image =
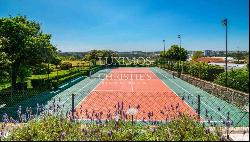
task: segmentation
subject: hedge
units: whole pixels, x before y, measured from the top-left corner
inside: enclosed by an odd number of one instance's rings
[[[183,67],[183,73],[186,74],[190,74],[191,76],[199,78],[205,80],[209,81],[213,81],[217,78],[219,74],[224,72],[224,68],[217,66],[206,64],[208,63],[198,62],[194,63],[190,62],[182,62],[179,66],[177,61],[177,63],[172,62],[167,63],[166,61],[165,66],[163,62],[163,67],[169,69],[167,70],[172,70],[181,72],[182,70],[182,65]]]
[[[86,73],[88,72],[84,70],[80,70],[78,71],[71,72],[68,74],[58,75],[58,83],[57,80],[57,76],[50,77],[49,79],[48,79],[44,77],[45,78],[37,78],[31,79],[31,83],[34,89],[35,88],[43,88],[45,86],[50,86],[57,87],[64,82],[77,77],[80,76],[84,76],[89,75]]]
[[[227,86],[230,88],[231,88],[248,93],[249,93],[249,70],[247,69],[239,69],[235,70],[232,70],[228,72]],[[215,83],[221,85],[226,86],[225,81],[226,83],[226,73],[224,72],[223,74],[222,72],[214,82]]]

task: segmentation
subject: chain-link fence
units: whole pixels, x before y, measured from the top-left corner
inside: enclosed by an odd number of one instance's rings
[[[170,74],[158,68],[151,68],[154,75],[148,75],[155,79],[161,79],[172,91],[167,92],[155,91],[126,91],[104,90],[95,91],[94,88],[100,83],[102,78],[99,78],[99,74],[104,73],[110,74],[110,70],[101,70],[87,78],[68,88],[61,91],[47,92],[33,97],[14,106],[1,106],[0,111],[2,117],[2,121],[14,121],[24,122],[29,119],[36,117],[42,114],[48,114],[61,115],[70,119],[82,122],[92,122],[107,121],[111,119],[122,119],[126,121],[133,121],[136,123],[143,123],[147,124],[158,123],[165,123],[174,119],[178,118],[182,113],[193,117],[200,122],[204,122],[204,125],[211,126],[218,125],[222,126],[249,127],[249,112],[243,108],[237,106],[220,98],[210,94],[176,77],[175,78]]]

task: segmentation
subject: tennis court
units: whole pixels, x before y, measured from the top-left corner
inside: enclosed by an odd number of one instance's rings
[[[110,119],[114,118],[118,116],[121,118],[129,119],[130,117],[128,110],[132,108],[136,109],[137,113],[133,114],[136,121],[166,121],[176,118],[181,114],[185,113],[193,116],[197,115],[195,111],[185,102],[179,97],[161,80],[148,68],[118,68],[113,70],[108,74],[107,74],[103,81],[98,84],[96,88],[91,91],[90,94],[79,103],[76,108],[76,118],[84,120],[101,120]]]
[[[100,70],[94,73],[89,77],[85,76],[71,81],[66,88],[55,90],[51,92],[45,92],[29,99],[21,102],[13,107],[7,107],[1,108],[0,113],[2,116],[5,112],[12,116],[17,115],[17,109],[22,105],[22,112],[26,113],[28,107],[31,107],[32,111],[35,115],[39,115],[43,111],[48,111],[55,114],[65,114],[67,117],[71,115],[72,108],[75,108],[75,119],[85,122],[93,120],[107,120],[116,118],[130,120],[133,113],[133,120],[140,122],[153,122],[151,121],[164,122],[169,121],[178,117],[184,113],[197,118],[198,114],[200,114],[200,121],[210,125],[214,123],[223,125],[224,127],[226,122],[230,122],[230,125],[236,127],[249,127],[249,112],[242,108],[237,107],[232,103],[225,101],[210,94],[184,81],[177,77],[173,78],[173,76],[167,72],[157,67],[145,68],[130,68],[126,67],[124,68],[106,69]],[[198,101],[198,96],[200,96],[200,101]],[[75,97],[71,97],[73,93]]]
[[[131,116],[128,111],[130,108],[135,109],[136,112],[133,116],[135,121],[141,121],[145,122],[150,121],[158,121],[165,122],[178,117],[184,113],[197,118],[198,108],[200,112],[200,120],[208,124],[219,124],[224,125],[229,122],[231,126],[240,127],[249,126],[249,113],[242,108],[239,108],[204,91],[176,77],[174,78],[168,72],[156,67],[152,68],[119,68],[113,69],[107,73],[101,71],[92,75],[92,79],[98,79],[100,80],[96,87],[91,91],[81,100],[77,102],[75,117],[79,120],[102,120],[118,118],[131,120]],[[198,102],[198,94],[200,97],[200,102]]]

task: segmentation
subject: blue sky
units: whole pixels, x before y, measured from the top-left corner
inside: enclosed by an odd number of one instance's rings
[[[229,18],[228,35],[228,46],[229,50],[249,50],[249,0],[63,0],[0,0],[0,17],[22,15],[26,15],[29,19],[38,21],[42,26],[43,32],[52,34],[52,41],[61,51],[88,51],[92,49],[109,49],[119,51],[130,51],[135,50],[150,51],[163,50],[163,44],[162,40],[165,39],[167,49],[170,45],[180,43],[177,37],[178,33],[182,35],[182,46],[188,50],[203,50],[207,49],[216,50],[225,50],[225,29],[220,22],[224,18]]]

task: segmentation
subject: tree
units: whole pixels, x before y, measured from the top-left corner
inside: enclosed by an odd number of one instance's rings
[[[185,48],[180,47],[177,45],[172,45],[166,52],[166,58],[170,60],[175,62],[178,61],[177,71],[180,73],[177,75],[180,75],[181,68],[180,67],[180,62],[182,61],[186,61],[188,53],[187,50],[183,49]]]
[[[9,81],[9,71],[10,73],[9,69],[10,70],[9,66],[9,62],[6,57],[6,54],[4,52],[0,52],[0,84],[1,82],[5,82]]]
[[[193,53],[192,60],[195,60],[201,57],[203,57],[203,52],[201,51],[196,51]]]
[[[96,61],[99,60],[100,57],[102,59],[105,60],[106,56],[108,61],[107,61],[110,65],[111,61],[111,57],[117,57],[118,55],[118,54],[111,50],[91,50],[89,53],[84,56],[84,60],[87,61],[89,61],[93,63],[93,65],[96,65]]]
[[[186,60],[188,56],[187,57],[188,53],[187,50],[183,49],[185,48],[180,47],[177,45],[172,45],[166,52],[166,58],[174,61],[186,61]]]
[[[248,64],[249,64],[249,55],[246,55],[245,58],[245,63]]]
[[[4,52],[6,55],[6,59],[10,61],[11,70],[12,86],[15,88],[18,75],[18,71],[26,70],[25,69],[19,70],[21,66],[24,67],[40,64],[43,62],[50,62],[55,56],[57,54],[56,49],[51,43],[51,35],[47,34],[44,34],[41,30],[40,24],[34,21],[29,20],[24,16],[11,17],[11,16],[7,18],[0,18],[0,52]]]

